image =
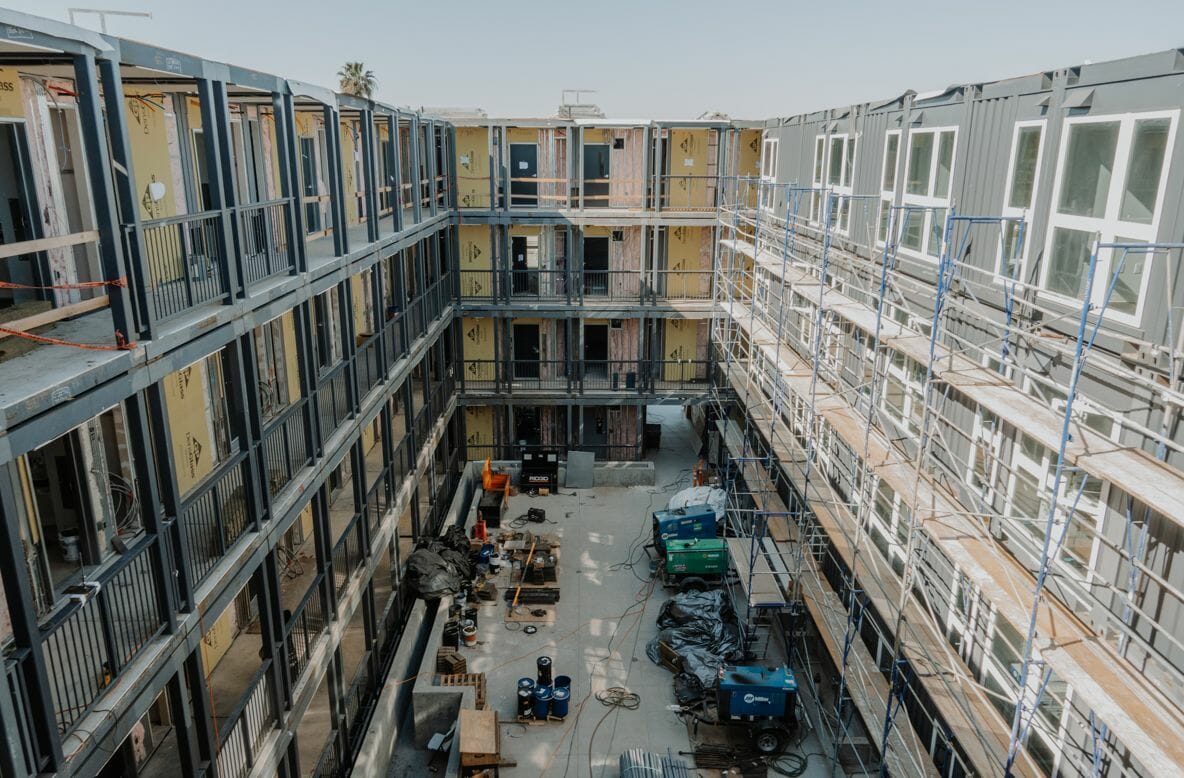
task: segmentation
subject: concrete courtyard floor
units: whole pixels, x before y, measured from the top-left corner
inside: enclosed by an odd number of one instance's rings
[[[487,707],[498,711],[502,724],[502,757],[516,761],[517,767],[501,769],[502,776],[618,776],[619,754],[628,749],[641,748],[660,753],[686,751],[690,748],[685,723],[667,707],[674,704],[672,673],[652,662],[645,654],[646,643],[655,635],[658,610],[671,593],[649,582],[649,560],[640,547],[649,541],[651,512],[665,505],[671,495],[690,484],[690,471],[697,458],[699,442],[681,407],[651,408],[649,421],[662,423],[661,449],[647,457],[656,464],[656,487],[560,489],[560,494],[533,498],[526,494],[511,498],[507,519],[513,519],[533,507],[545,509],[549,523],[542,528],[531,524],[526,529],[560,536],[559,575],[561,595],[554,624],[539,624],[537,634],[526,635],[517,624],[506,625],[504,603],[483,605],[479,617],[479,646],[462,650],[470,671],[487,673]],[[528,726],[516,722],[516,681],[522,677],[535,677],[538,656],[552,657],[554,674],[572,677],[571,711],[565,721]],[[425,759],[406,735],[401,737],[389,776],[428,776]],[[633,710],[606,707],[595,698],[597,692],[618,685],[640,695],[640,708]],[[805,776],[829,775],[824,761],[812,759]],[[805,752],[820,750],[812,737],[802,744]],[[702,771],[701,775],[721,775],[717,771]]]

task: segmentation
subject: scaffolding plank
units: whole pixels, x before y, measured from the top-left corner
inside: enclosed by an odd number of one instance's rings
[[[1031,574],[993,540],[984,526],[945,491],[935,486],[927,474],[916,469],[915,462],[876,431],[865,440],[865,418],[821,380],[815,387],[815,409],[854,451],[867,451],[866,463],[911,506],[918,522],[952,562],[966,575],[1013,625],[1024,626],[1029,620],[1035,591]],[[1038,614],[1038,648],[1043,658],[1059,677],[1074,687],[1079,695],[1127,746],[1138,750],[1141,760],[1154,774],[1172,775],[1184,770],[1184,741],[1172,734],[1184,730],[1184,715],[1149,681],[1116,654],[1113,647],[1083,624],[1063,603],[1046,597]],[[792,349],[760,347],[769,364],[779,372],[782,384],[800,397],[810,398],[811,387],[805,363]],[[746,329],[768,328],[749,317],[746,304],[731,302],[737,321]],[[733,367],[732,384],[742,394],[749,370],[737,376]]]
[[[1184,527],[1184,473],[1167,465],[1141,449],[1118,445],[1107,437],[1075,421],[1066,451],[1067,460],[1093,477],[1113,484],[1178,526]],[[935,377],[1054,452],[1059,449],[1063,420],[1060,414],[1021,390],[994,371],[979,365],[961,354],[954,354],[945,346],[937,345],[933,368]],[[818,280],[807,272],[783,265],[775,253],[763,250],[758,254],[750,242],[726,239],[719,243],[755,260],[757,264],[785,281],[796,292],[816,306],[820,300]],[[929,362],[929,338],[885,317],[880,322],[880,341],[922,364]],[[825,293],[826,309],[870,335],[875,333],[876,315],[875,310],[829,287]],[[777,342],[774,333],[764,332],[754,341],[762,345]]]
[[[737,573],[749,607],[754,608],[778,608],[785,607],[787,603],[762,548],[758,544],[753,548],[752,538],[742,538],[732,537],[726,539],[733,566]]]

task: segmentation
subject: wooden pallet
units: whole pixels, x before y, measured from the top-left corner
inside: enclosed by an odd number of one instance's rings
[[[437,676],[437,685],[450,687],[463,686],[473,686],[476,691],[476,702],[475,706],[477,710],[484,710],[486,701],[486,677],[484,673],[462,673],[460,674],[441,674]]]
[[[467,672],[467,660],[457,650],[450,648],[440,648],[437,653],[436,664],[436,672],[450,675],[463,674]]]

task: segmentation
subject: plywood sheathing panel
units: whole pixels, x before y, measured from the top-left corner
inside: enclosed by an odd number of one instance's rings
[[[43,237],[58,237],[70,234],[69,220],[61,180],[58,146],[53,137],[47,100],[43,88],[33,88],[33,82],[24,81],[17,76],[15,71],[9,70],[3,80],[20,90],[18,100],[11,101],[10,113],[18,109],[18,102],[23,105],[23,115],[35,191],[38,205],[36,209]],[[69,284],[80,281],[72,247],[57,247],[44,251],[55,284]],[[54,307],[80,302],[81,296],[78,289],[53,289]],[[81,164],[81,154],[76,154],[76,164]]]
[[[486,208],[490,206],[490,170],[489,143],[490,131],[489,127],[457,127],[456,132],[456,149],[457,193],[459,206],[467,208]]]
[[[643,128],[613,129],[606,142],[610,144],[610,167],[609,206],[616,208],[641,208],[643,204],[643,195],[645,191],[645,132]],[[615,140],[623,140],[623,148],[615,148]]]
[[[467,446],[490,446],[495,444],[494,419],[493,408],[489,406],[465,406],[465,432]]]

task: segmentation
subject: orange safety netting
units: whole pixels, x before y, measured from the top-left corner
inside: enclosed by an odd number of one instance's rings
[[[88,344],[53,338],[19,330],[15,330],[0,326],[0,333],[9,336],[18,337],[44,344],[68,346],[82,349],[104,351],[129,350],[135,346],[134,342],[127,341],[122,332],[115,330],[116,345]]]

